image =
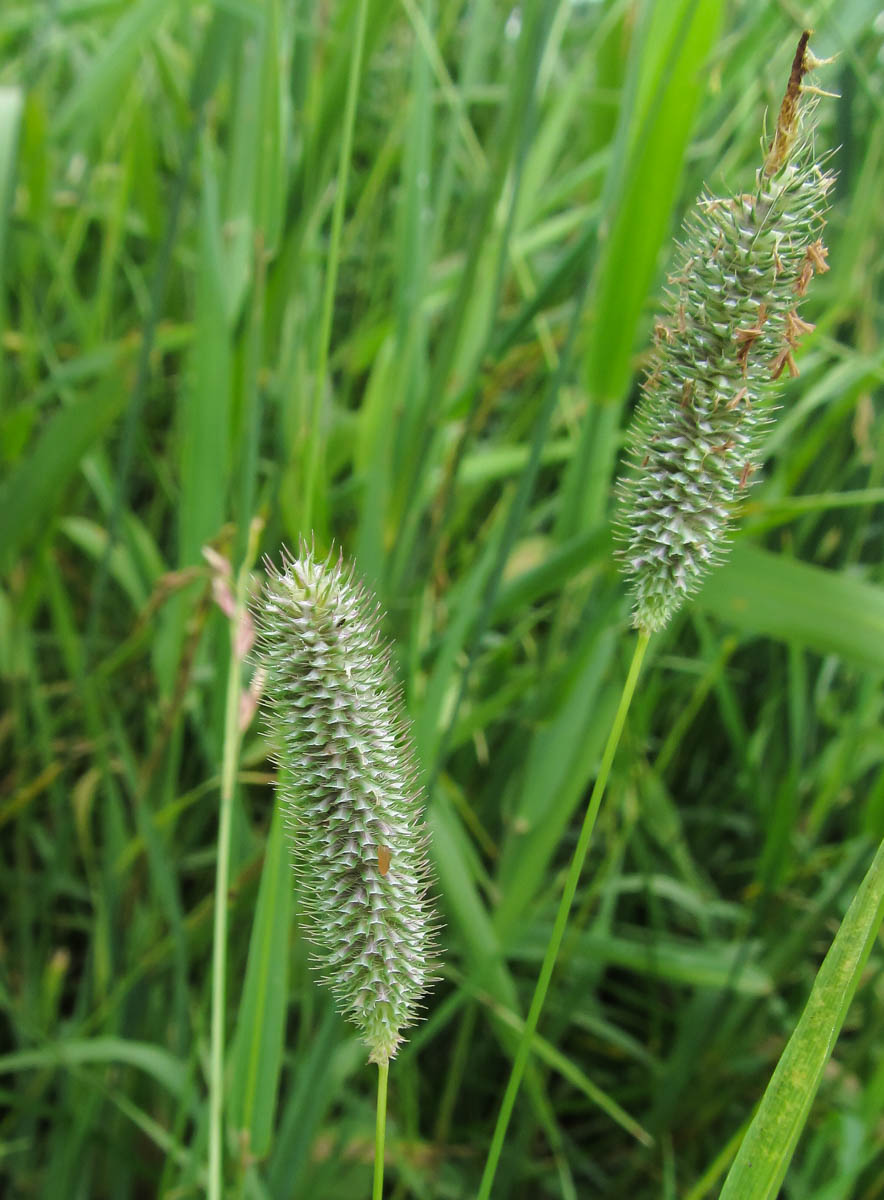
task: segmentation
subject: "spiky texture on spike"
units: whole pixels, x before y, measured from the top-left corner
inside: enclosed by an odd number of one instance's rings
[[[267,675],[262,700],[279,748],[279,796],[290,824],[306,934],[317,948],[316,960],[344,1015],[355,1023],[369,1048],[371,1061],[384,1063],[395,1054],[403,1029],[413,1023],[434,971],[436,916],[427,896],[430,877],[414,757],[400,693],[382,637],[380,610],[340,560],[319,561],[304,545],[297,560],[285,556],[281,572],[268,562],[268,579],[262,598],[255,606],[259,654]]]
[[[771,419],[774,399],[783,370],[798,374],[792,354],[802,334],[812,328],[798,316],[798,307],[814,272],[827,271],[825,247],[820,239],[827,194],[835,179],[816,162],[810,133],[795,141],[801,74],[816,62],[806,49],[807,35],[799,45],[774,145],[789,143],[777,156],[772,149],[751,193],[725,199],[704,195],[687,218],[669,294],[667,319],[657,322],[654,354],[629,439],[630,471],[618,485],[619,504],[615,527],[620,561],[634,596],[634,624],[648,633],[662,628],[724,552],[729,529],[759,461],[762,436]]]

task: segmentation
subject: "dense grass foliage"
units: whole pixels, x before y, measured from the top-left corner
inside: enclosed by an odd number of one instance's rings
[[[714,1197],[884,830],[884,451],[881,438],[884,77],[879,6],[867,0],[782,5],[685,0],[501,5],[489,0],[367,0],[365,51],[348,107],[360,4],[235,0],[189,6],[161,0],[5,0],[0,11],[0,574],[2,913],[0,929],[0,1191],[17,1197],[190,1198],[204,1194],[208,1154],[212,915],[228,682],[240,685],[218,587],[220,554],[239,569],[256,516],[265,553],[313,532],[319,553],[337,541],[385,608],[426,788],[435,888],[444,917],[442,977],[390,1073],[387,1195],[444,1198],[473,1196],[586,797],[594,779],[635,639],[609,533],[616,473],[680,219],[699,191],[751,190],[802,23],[815,27],[814,51],[840,56],[816,81],[842,95],[819,102],[819,143],[838,148],[827,235],[830,271],[815,281],[801,315],[811,323],[730,558],[650,647],[498,1173],[495,1196]],[[264,732],[256,721],[245,730],[234,781],[227,948],[227,1176],[230,1196],[340,1200],[370,1192],[376,1079],[363,1046],[310,974]],[[879,944],[869,959],[782,1191],[787,1200],[871,1200],[884,1194],[884,974]]]

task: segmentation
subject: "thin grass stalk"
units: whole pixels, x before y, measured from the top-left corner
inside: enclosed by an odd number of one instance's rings
[[[253,523],[246,556],[237,577],[233,615],[230,621],[230,659],[226,690],[214,905],[210,1059],[209,1072],[209,1151],[208,1188],[209,1200],[223,1200],[224,1072],[225,1051],[227,918],[233,801],[242,735],[240,712],[242,681],[242,659],[241,632],[247,619],[247,597],[251,566],[254,561],[259,528]]]
[[[211,1054],[210,1063],[209,1200],[221,1200],[223,1193],[223,1101],[225,994],[227,921],[227,900],[229,876],[232,806],[240,739],[238,718],[242,665],[235,653],[235,625],[231,622],[231,655],[225,704],[224,742],[221,783],[214,905],[211,1036]]]
[[[519,1041],[495,1128],[479,1190],[476,1200],[489,1200],[496,1172],[514,1105],[529,1057],[533,1040],[555,966],[603,797],[650,638],[650,633],[640,631],[636,640],[631,663],[604,751],[599,771],[584,818],[579,838],[572,857],[559,906],[530,1007]]]
[[[389,1060],[378,1062],[378,1084],[375,1141],[375,1150],[372,1200],[382,1200],[383,1194],[384,1170],[384,1157]]]
[[[348,84],[331,227],[329,249],[321,314],[318,355],[316,364],[305,477],[302,524],[304,530],[312,530],[314,498],[319,467],[321,435],[320,417],[331,335],[335,290],[340,257],[343,220],[346,202],[356,109],[366,34],[368,0],[360,0]]]

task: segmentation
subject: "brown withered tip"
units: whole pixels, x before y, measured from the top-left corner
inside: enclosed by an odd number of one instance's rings
[[[775,175],[787,162],[798,133],[800,96],[802,91],[811,91],[821,94],[818,89],[805,88],[802,84],[803,76],[816,67],[832,61],[832,59],[817,59],[807,47],[813,30],[804,30],[801,35],[792,64],[786,91],[779,111],[774,138],[765,160],[763,171],[769,177]]]

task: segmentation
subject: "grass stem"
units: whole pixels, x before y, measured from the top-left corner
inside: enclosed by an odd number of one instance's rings
[[[373,1184],[372,1200],[382,1200],[383,1192],[384,1168],[384,1154],[389,1062],[385,1061],[378,1064],[378,1083]]]
[[[227,920],[233,801],[241,738],[239,717],[242,673],[242,654],[239,644],[239,633],[245,620],[247,588],[250,568],[254,560],[256,535],[254,525],[250,532],[249,547],[237,579],[234,614],[230,622],[230,663],[227,677],[214,904],[211,1029],[209,1088],[209,1200],[223,1200],[223,1115],[225,995]]]
[[[615,716],[603,754],[599,771],[584,818],[580,834],[568,871],[561,899],[528,1014],[520,1039],[499,1113],[478,1193],[477,1200],[489,1200],[508,1125],[531,1050],[531,1046],[559,952],[607,782],[640,672],[650,635],[641,631],[637,638],[630,666]]]

